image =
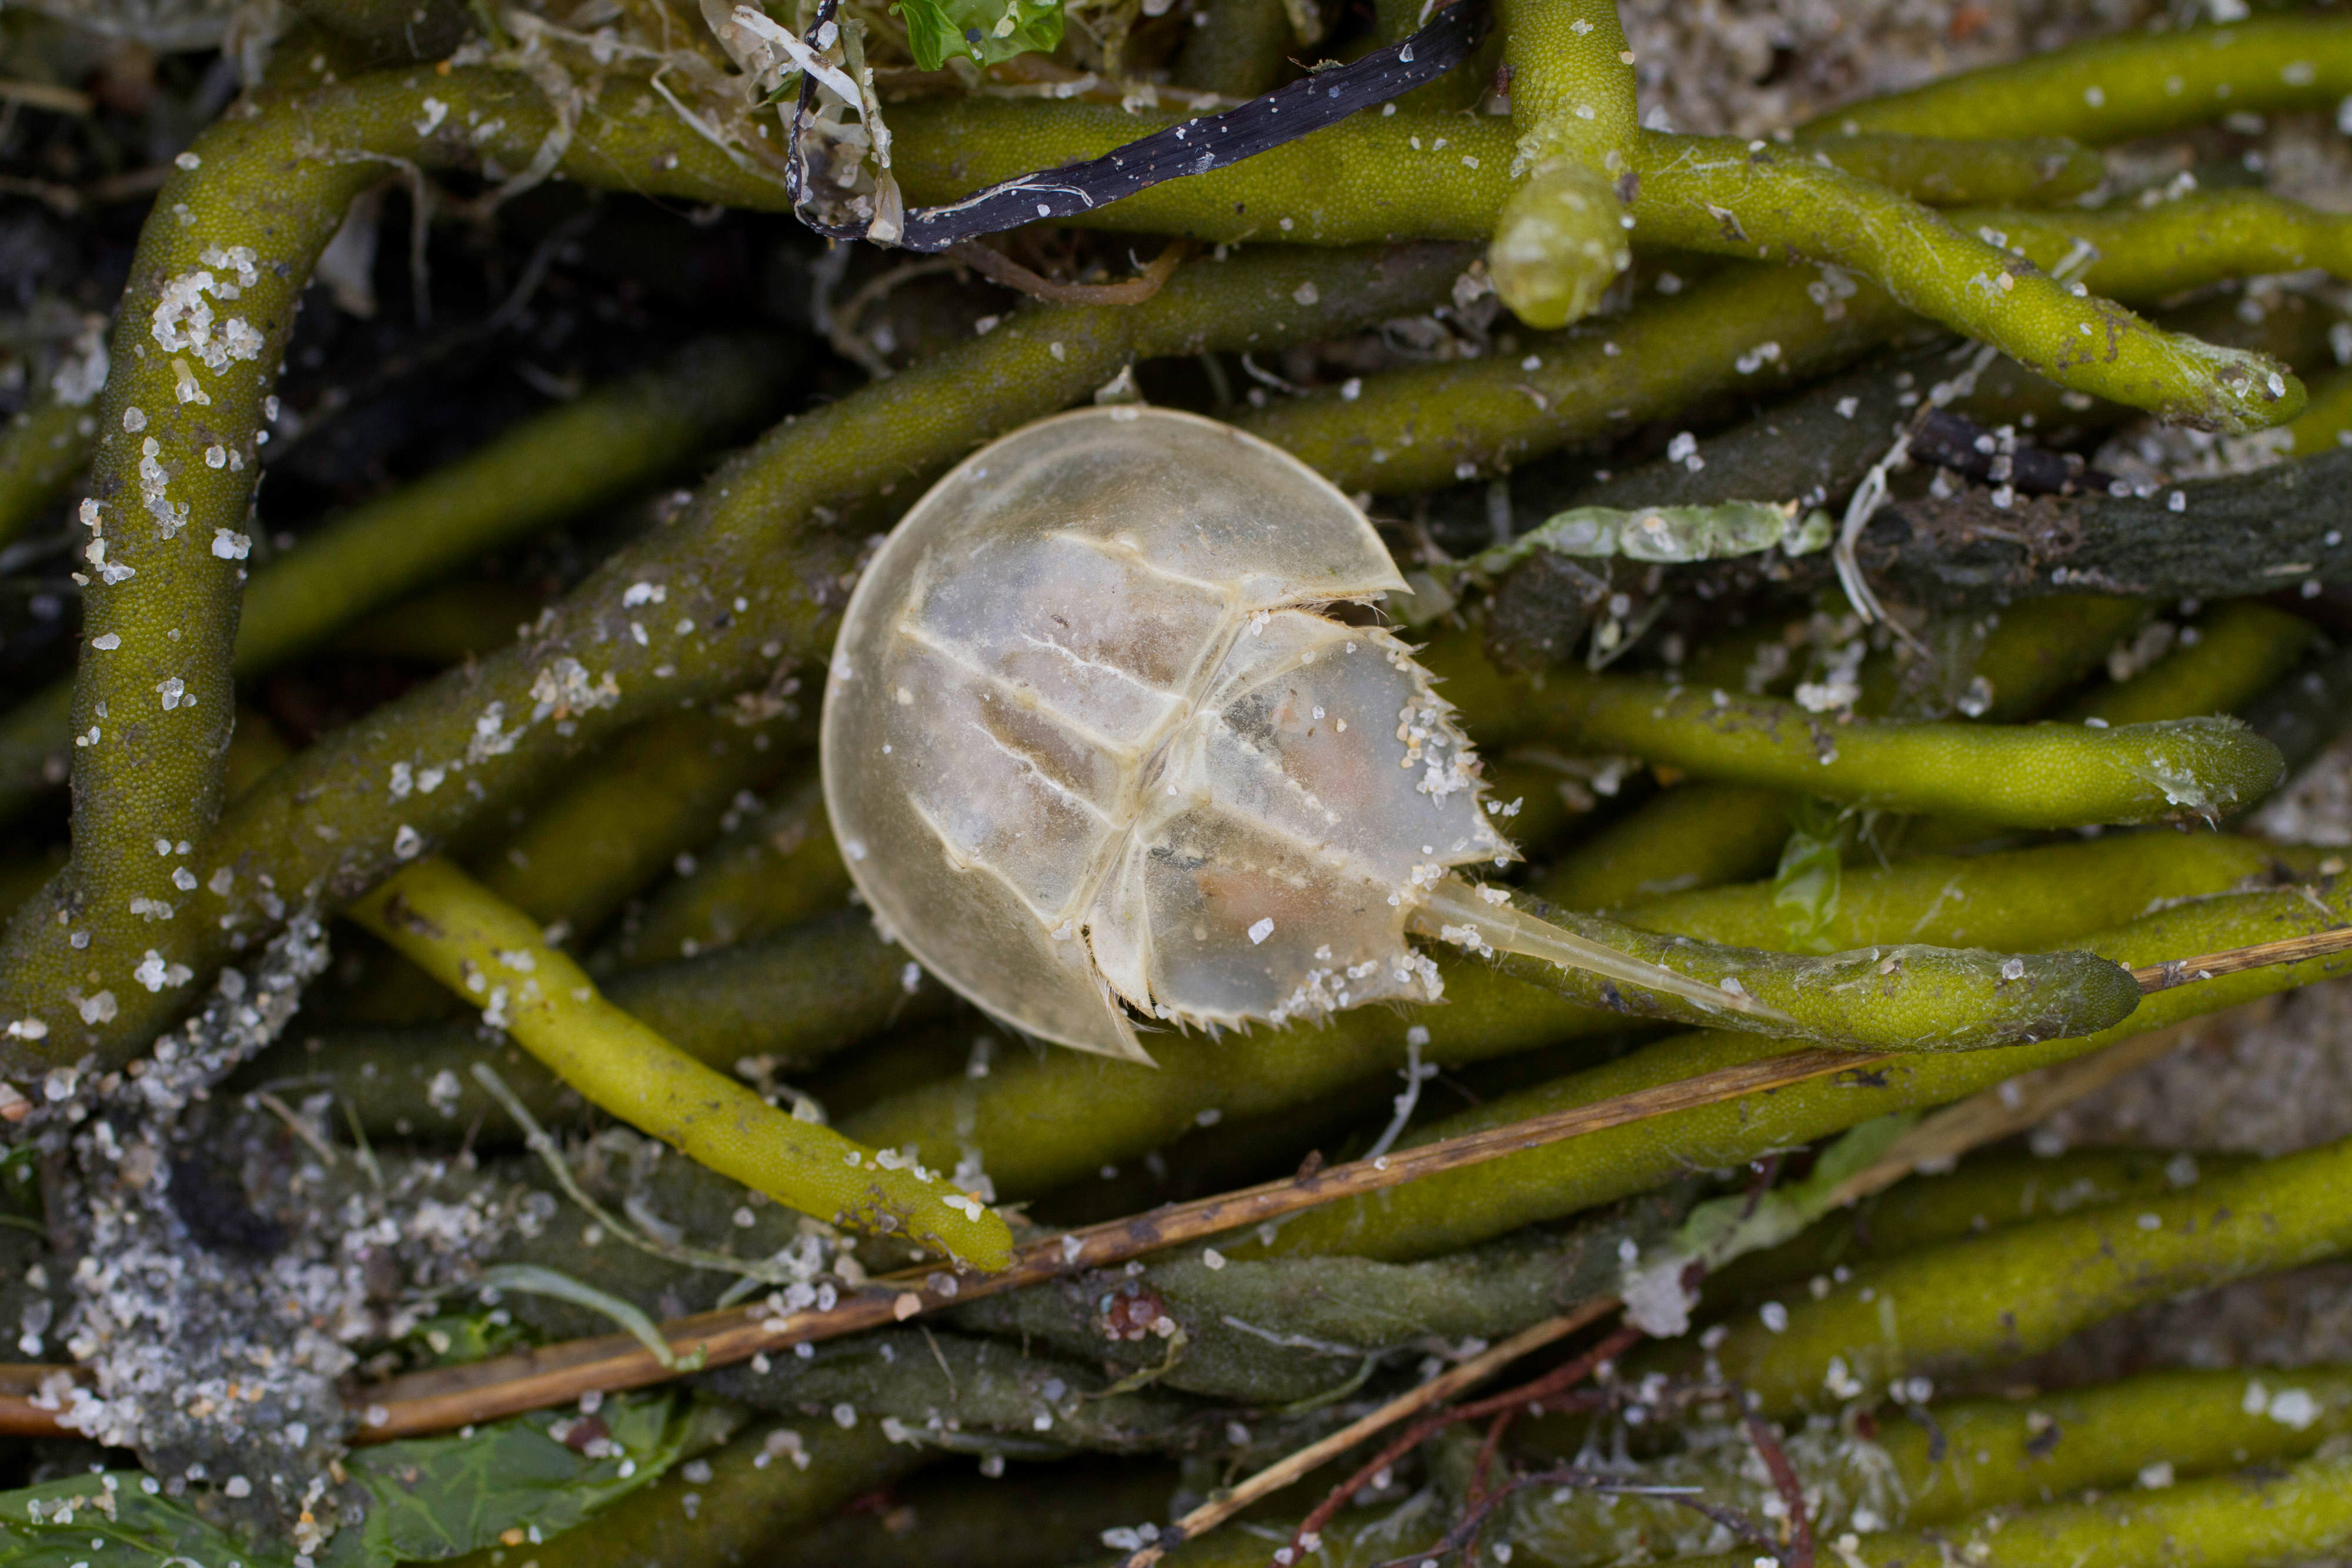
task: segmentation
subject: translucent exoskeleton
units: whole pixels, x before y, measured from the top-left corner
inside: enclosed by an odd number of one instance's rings
[[[1373,528],[1347,497],[1287,454],[1223,423],[1172,411],[1112,406],[1059,415],[1012,433],[963,461],[915,505],[869,563],[847,605],[824,696],[822,779],[831,821],[860,894],[910,952],[950,987],[1014,1027],[1064,1045],[1143,1061],[1135,1018],[1197,1028],[1286,1022],[1376,1000],[1434,1000],[1443,983],[1409,929],[1475,947],[1520,950],[1729,1009],[1742,1000],[1550,927],[1452,874],[1454,867],[1507,863],[1516,852],[1490,822],[1473,749],[1408,646],[1381,628],[1327,612],[1406,589]]]

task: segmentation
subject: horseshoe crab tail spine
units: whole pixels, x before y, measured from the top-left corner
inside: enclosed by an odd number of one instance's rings
[[[1613,949],[1538,918],[1457,877],[1445,877],[1430,889],[1407,923],[1411,931],[1478,951],[1515,953],[1559,966],[1596,973],[1620,984],[1668,993],[1712,1009],[1744,1014],[1771,1022],[1796,1024],[1788,1015],[1748,995],[1727,991]]]

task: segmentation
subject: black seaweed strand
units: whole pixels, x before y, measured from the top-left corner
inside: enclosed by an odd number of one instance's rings
[[[1476,0],[1457,0],[1438,9],[1428,24],[1399,44],[1372,51],[1352,63],[1323,69],[1223,113],[1181,121],[1090,161],[1024,174],[948,205],[908,210],[898,246],[917,252],[938,253],[968,240],[1043,220],[1074,218],[1173,178],[1203,173],[1249,159],[1432,82],[1467,60],[1486,29],[1487,9]],[[807,203],[799,124],[813,103],[814,81],[804,75],[795,116],[789,183],[802,222],[834,238],[865,238],[866,225],[833,225],[816,219]],[[824,0],[808,42],[833,15],[838,0]]]

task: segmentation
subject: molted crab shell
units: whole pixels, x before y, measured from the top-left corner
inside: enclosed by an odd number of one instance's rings
[[[848,602],[824,697],[822,746],[824,799],[854,880],[869,904],[926,967],[981,1007],[1023,1030],[1076,1048],[1147,1061],[1123,1004],[1147,1018],[1212,1027],[1313,1017],[1376,999],[1433,999],[1439,977],[1405,938],[1408,915],[1449,867],[1514,853],[1486,819],[1475,757],[1408,647],[1388,633],[1319,612],[1405,588],[1372,527],[1344,495],[1286,453],[1217,422],[1170,411],[1108,407],[1066,413],[1018,430],[973,454],[920,499],[877,552]]]

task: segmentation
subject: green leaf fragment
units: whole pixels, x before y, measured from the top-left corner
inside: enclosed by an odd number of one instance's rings
[[[1838,1191],[1848,1177],[1870,1166],[1921,1119],[1918,1111],[1900,1111],[1863,1123],[1829,1144],[1807,1176],[1757,1194],[1733,1194],[1696,1205],[1671,1242],[1627,1269],[1622,1291],[1635,1322],[1651,1333],[1669,1337],[1685,1332],[1688,1320],[1685,1283],[1690,1265],[1710,1273],[1739,1257],[1774,1246],[1797,1234],[1836,1206]]]
[[[1832,522],[1823,511],[1801,512],[1796,503],[1734,501],[1708,506],[1667,506],[1635,508],[1585,507],[1561,511],[1524,534],[1463,560],[1416,566],[1404,573],[1412,597],[1394,611],[1406,623],[1420,626],[1453,612],[1465,580],[1493,582],[1540,551],[1584,560],[1617,557],[1647,563],[1684,563],[1759,553],[1777,547],[1790,557],[1826,548],[1832,538]]]
[[[345,1472],[370,1496],[366,1519],[340,1531],[314,1559],[323,1568],[390,1568],[397,1563],[446,1559],[498,1544],[509,1531],[549,1540],[657,1477],[711,1436],[667,1393],[606,1397],[596,1413],[540,1412],[450,1437],[415,1439],[356,1449],[344,1459]],[[291,1545],[254,1546],[204,1519],[187,1500],[148,1491],[153,1479],[135,1470],[79,1477],[0,1494],[0,1568],[294,1568]]]
[[[1786,933],[1789,951],[1827,954],[1836,947],[1825,934],[1839,910],[1843,855],[1849,838],[1847,820],[1808,800],[1796,813],[1797,820],[1785,844],[1772,881],[1772,904]]]
[[[1680,563],[1759,553],[1777,546],[1791,556],[1826,548],[1832,537],[1829,517],[1818,510],[1803,513],[1793,504],[1735,501],[1711,506],[1670,506],[1633,508],[1587,507],[1564,510],[1517,538],[1480,553],[1465,565],[1486,575],[1500,574],[1540,549],[1587,559],[1617,556],[1643,562]]]
[[[181,1501],[144,1491],[152,1479],[137,1471],[81,1476],[0,1494],[0,1564],[7,1568],[68,1568],[98,1562],[131,1568],[178,1568],[190,1563],[216,1568],[241,1563],[245,1568],[281,1568],[291,1557],[257,1553],[235,1537],[205,1521]]]
[[[445,1366],[481,1360],[527,1343],[530,1336],[510,1323],[494,1320],[488,1312],[467,1313],[450,1312],[421,1320],[408,1337],[409,1343],[419,1347],[421,1354],[430,1357],[428,1364]]]
[[[1030,52],[1051,52],[1061,44],[1064,18],[1061,0],[900,0],[891,8],[905,20],[910,50],[920,70],[940,70],[950,57],[961,55],[984,67]]]
[[[682,1456],[691,1426],[669,1396],[606,1397],[593,1416],[572,1412],[541,1412],[477,1429],[472,1436],[414,1439],[355,1450],[345,1461],[346,1469],[373,1497],[368,1517],[359,1530],[341,1532],[320,1557],[322,1568],[373,1568],[399,1562],[452,1557],[498,1543],[502,1533],[517,1530],[549,1539],[661,1475]],[[601,1429],[583,1437],[582,1421],[601,1423]],[[553,1435],[561,1422],[569,1443]]]

